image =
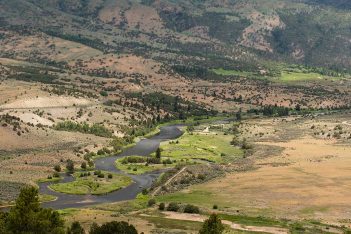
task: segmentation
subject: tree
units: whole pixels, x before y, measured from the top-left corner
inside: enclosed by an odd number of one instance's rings
[[[221,221],[216,214],[211,214],[209,218],[210,219],[205,220],[205,221],[200,231],[199,230],[199,234],[220,234],[224,231],[224,227]]]
[[[85,234],[85,231],[79,222],[76,221],[72,223],[70,228],[68,228],[67,233],[68,234]]]
[[[137,231],[134,226],[129,224],[129,223],[122,221],[120,222],[114,221],[103,224],[104,225],[100,226],[95,223],[91,226],[90,233],[91,234],[117,234],[115,233],[122,234],[137,234]]]
[[[156,158],[160,159],[161,157],[161,150],[159,147],[156,151]]]
[[[15,205],[9,212],[6,218],[6,227],[7,233],[21,233],[50,234],[64,234],[64,221],[60,218],[59,213],[50,209],[45,209],[40,207],[38,189],[31,187],[24,187],[21,191],[16,201]]]
[[[74,162],[73,161],[69,159],[70,160],[67,160],[66,168],[68,172],[68,173],[72,174],[74,171]]]

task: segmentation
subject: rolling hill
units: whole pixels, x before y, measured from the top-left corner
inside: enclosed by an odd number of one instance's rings
[[[17,0],[9,1],[1,0],[1,27],[10,30],[22,30],[34,32],[41,32],[65,39],[82,43],[106,51],[131,52],[166,60],[178,59],[175,55],[230,58],[244,68],[249,63],[257,64],[257,60],[263,60],[267,59],[297,63],[313,66],[322,66],[341,71],[350,67],[350,41],[351,35],[349,23],[351,14],[344,10],[351,6],[348,1],[315,1],[257,0],[243,1],[239,0],[225,1],[216,0],[194,1],[145,0],[141,1],[131,0],[116,1],[110,0]]]

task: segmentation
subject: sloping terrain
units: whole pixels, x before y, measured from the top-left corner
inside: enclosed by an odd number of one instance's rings
[[[349,27],[350,13],[344,10],[350,7],[348,1],[319,1],[309,0],[304,3],[282,0],[221,1],[213,0],[207,0],[200,3],[196,1],[141,1],[126,0],[122,1],[102,0],[77,1],[59,0],[46,1],[38,0],[16,0],[12,1],[1,1],[1,25],[15,29],[27,31],[33,29],[86,44],[108,51],[130,51],[157,56],[162,52],[173,55],[181,53],[207,57],[209,53],[231,57],[242,66],[247,57],[251,53],[259,58],[282,59],[317,66],[324,66],[341,70],[350,66],[350,32]],[[207,53],[203,50],[198,47],[207,47]],[[326,58],[325,52],[332,56]]]

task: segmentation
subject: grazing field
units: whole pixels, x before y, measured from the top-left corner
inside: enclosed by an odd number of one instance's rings
[[[116,165],[117,169],[121,170],[129,174],[133,174],[138,175],[143,174],[147,172],[155,171],[169,168],[173,166],[171,162],[171,164],[161,164],[163,163],[157,164],[148,164],[147,162],[139,163],[123,163],[124,158],[121,158],[116,161]],[[133,156],[131,157],[135,157],[139,158],[141,157]]]
[[[217,68],[219,69],[212,69],[213,72],[219,75],[228,76],[237,76],[248,77],[252,75],[254,75],[254,73],[252,72],[241,71],[231,70],[226,70],[222,68]]]
[[[302,72],[297,72],[283,71],[280,79],[279,80],[283,82],[303,82],[314,81],[333,80],[338,79],[335,77],[325,76],[317,73],[309,72],[306,73]]]
[[[251,168],[257,168],[253,170],[233,172],[227,173],[225,177],[201,184],[193,185],[179,192],[163,195],[157,198],[159,202],[178,202],[194,204],[209,209],[214,205],[218,206],[220,211],[248,215],[259,215],[273,217],[296,219],[316,219],[328,222],[350,225],[349,220],[350,199],[351,195],[349,188],[350,181],[351,145],[350,139],[351,127],[347,124],[349,119],[348,115],[330,115],[313,118],[309,117],[302,117],[286,119],[252,120],[243,123],[241,130],[243,135],[255,142],[255,153],[247,159],[247,163],[253,164]],[[263,136],[254,132],[259,128],[261,132],[267,132]],[[283,150],[274,151],[270,148],[278,148]]]
[[[59,183],[50,185],[50,188],[58,192],[70,194],[80,194],[78,195],[88,194],[99,195],[108,193],[122,188],[128,186],[132,182],[130,178],[125,176],[102,171],[98,173],[88,172],[78,172],[74,173],[75,181],[66,183]],[[110,179],[109,174],[111,177]]]
[[[191,133],[187,132],[181,137],[177,140],[168,142],[161,145],[162,151],[162,156],[167,157],[174,159],[178,161],[198,161],[200,160],[218,163],[227,163],[239,159],[243,156],[243,152],[238,148],[234,147],[230,145],[230,141],[232,140],[232,136],[228,135],[225,135],[223,131],[216,130],[208,132],[201,130]],[[201,129],[206,129],[206,126],[202,126]]]

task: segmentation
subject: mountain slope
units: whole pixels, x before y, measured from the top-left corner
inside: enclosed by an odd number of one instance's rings
[[[149,53],[158,55],[161,50],[167,53],[186,53],[206,57],[209,53],[238,58],[242,56],[242,50],[256,57],[283,60],[317,66],[325,66],[335,69],[348,69],[351,64],[351,35],[349,24],[351,17],[350,12],[338,10],[334,7],[347,8],[350,4],[346,1],[306,1],[305,4],[282,0],[221,1],[217,0],[195,1],[181,1],[157,0],[141,1],[125,0],[121,1],[109,0],[22,0],[6,1],[2,0],[0,9],[2,26],[13,25],[29,26],[44,32],[74,40],[81,40],[87,43],[91,40],[95,41],[96,46],[104,50],[126,50],[144,54]]]

